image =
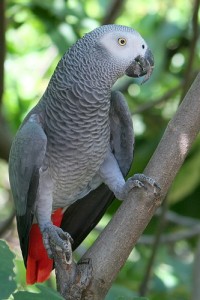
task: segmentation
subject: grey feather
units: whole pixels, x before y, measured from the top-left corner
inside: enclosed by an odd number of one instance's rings
[[[112,92],[111,99],[110,119],[111,135],[111,148],[118,163],[120,168],[123,175],[126,176],[130,168],[131,164],[133,160],[134,140],[134,134],[133,130],[132,117],[125,99],[122,93],[118,92]]]
[[[72,204],[65,212],[62,222],[61,227],[64,231],[69,232],[74,241],[72,246],[74,251],[78,247],[88,234],[97,224],[102,217],[109,206],[115,198],[114,194],[110,191],[106,185],[102,184],[101,185],[81,199]],[[112,151],[114,154],[119,165],[123,175],[126,176],[131,166],[133,155],[134,138],[132,120],[125,98],[120,92],[112,92],[111,98],[110,117],[110,143]]]
[[[17,221],[17,225],[21,248],[25,263],[26,264],[29,236],[30,229],[33,221],[35,209],[35,204],[39,181],[39,169],[41,168],[45,156],[47,139],[45,134],[42,128],[39,116],[35,114],[31,114],[24,122],[18,132],[12,144],[9,160],[9,174],[11,187],[16,209]]]
[[[20,129],[13,142],[12,147],[10,152],[9,163],[9,168],[10,182],[16,209],[17,215],[21,216],[26,213],[27,206],[31,206],[31,204],[27,203],[30,192],[37,193],[37,187],[32,188],[32,191],[30,191],[30,186],[34,178],[35,183],[37,181],[34,177],[37,175],[39,181],[39,169],[42,165],[45,154],[47,138],[36,116],[32,115],[29,119]]]
[[[97,197],[97,211],[92,218],[93,205],[89,203],[96,193],[90,194],[94,188],[102,192],[102,198],[105,194],[105,188],[99,187],[102,182],[106,183],[106,175],[100,171],[111,151],[113,160],[118,169],[119,177],[122,183],[130,167],[133,156],[133,131],[131,117],[122,94],[111,91],[112,86],[116,80],[126,73],[130,76],[139,76],[152,73],[153,61],[152,56],[145,42],[139,34],[134,30],[125,26],[115,25],[107,25],[94,30],[75,43],[63,57],[57,67],[43,96],[36,107],[29,113],[14,139],[10,154],[9,169],[11,187],[16,207],[19,233],[23,254],[26,262],[28,243],[28,236],[33,217],[37,220],[41,229],[50,223],[51,212],[58,207],[66,208],[75,203],[74,208],[83,209],[84,205],[78,206],[84,196],[86,214],[82,213],[80,225],[76,227],[77,244],[79,244],[101,217],[112,197],[111,192],[104,203],[100,206],[101,196]],[[72,214],[76,210],[71,209],[69,214],[64,214],[73,222],[78,222],[78,214]],[[124,37],[130,42],[122,49],[118,43],[119,37]],[[86,217],[91,216],[91,225],[88,221],[86,227],[81,234],[82,225]],[[111,187],[115,190],[115,175],[112,171]],[[51,186],[50,190],[43,188],[46,178],[48,178],[47,186]],[[44,171],[48,176],[44,177]],[[37,200],[37,208],[35,204]]]

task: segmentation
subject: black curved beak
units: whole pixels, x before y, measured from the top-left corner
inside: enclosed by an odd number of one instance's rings
[[[144,80],[141,82],[143,83],[147,81],[150,77],[153,71],[154,65],[154,58],[152,52],[151,53],[150,49],[147,49],[144,57],[140,56],[140,55],[136,57],[129,67],[126,69],[125,74],[130,77],[140,77],[145,75]]]

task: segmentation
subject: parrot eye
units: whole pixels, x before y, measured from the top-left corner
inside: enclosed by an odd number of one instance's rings
[[[121,47],[122,46],[126,45],[127,42],[125,38],[120,38],[118,39],[118,43]]]
[[[145,47],[144,43],[142,46],[142,49],[146,48]]]

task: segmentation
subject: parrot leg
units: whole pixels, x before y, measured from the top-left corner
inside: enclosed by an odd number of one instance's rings
[[[66,255],[67,263],[71,263],[72,257],[72,253],[71,244],[73,241],[70,235],[62,230],[60,227],[56,226],[51,222],[51,218],[53,202],[53,182],[50,174],[48,168],[44,169],[41,168],[40,173],[39,185],[37,197],[36,212],[36,216],[42,235],[44,245],[49,257],[49,258],[53,258],[53,253],[52,248],[60,248]]]
[[[49,222],[49,223],[46,224],[42,232],[43,240],[44,245],[47,251],[49,258],[53,258],[53,256],[52,247],[61,248],[64,253],[65,253],[67,262],[68,263],[70,264],[72,261],[72,254],[71,243],[73,243],[73,239],[71,237],[69,233],[65,232],[60,228],[56,226]]]
[[[128,193],[135,187],[142,188],[146,188],[145,184],[148,184],[154,188],[154,194],[158,193],[160,189],[155,180],[143,174],[136,174],[125,182],[125,180],[122,174],[118,164],[112,152],[109,152],[106,158],[100,168],[99,173],[104,183],[107,184],[110,189],[114,193],[116,198],[120,200],[124,200],[128,198]]]

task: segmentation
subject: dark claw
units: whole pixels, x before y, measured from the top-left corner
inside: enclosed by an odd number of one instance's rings
[[[160,192],[161,189],[154,179],[143,174],[135,174],[133,177],[133,179],[138,180],[142,182],[150,184],[151,186],[155,188],[154,190],[154,194],[158,194],[156,193]],[[147,189],[146,186],[145,188]]]
[[[158,190],[161,190],[160,186],[155,182],[154,185]]]

